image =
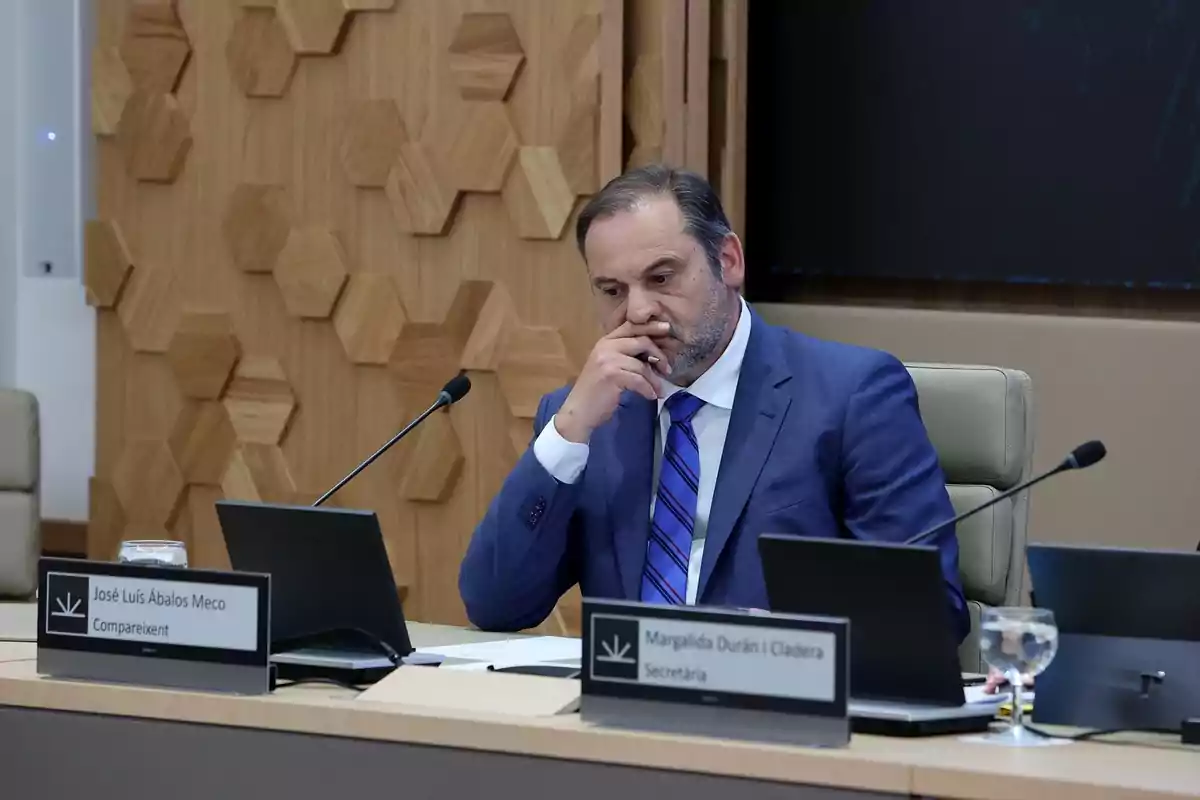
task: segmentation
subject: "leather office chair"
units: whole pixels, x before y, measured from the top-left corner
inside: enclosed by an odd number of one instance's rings
[[[18,390],[0,389],[0,599],[25,599],[33,595],[37,580],[36,569],[41,547],[40,524],[40,443],[39,410],[36,398],[30,393]]]
[[[1022,371],[987,366],[914,363],[906,365],[916,385],[922,417],[941,463],[956,513],[967,511],[1031,476],[1033,448],[1032,393],[1030,377]],[[987,672],[979,653],[979,621],[983,607],[1021,604],[1028,520],[1028,492],[1023,492],[973,516],[956,526],[960,553],[960,573],[971,617],[971,633],[958,650],[964,672]]]

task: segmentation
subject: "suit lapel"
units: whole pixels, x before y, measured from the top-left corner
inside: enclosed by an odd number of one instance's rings
[[[698,602],[703,602],[709,578],[743,510],[774,443],[790,401],[790,394],[780,388],[791,376],[772,330],[754,314],[750,336],[740,373],[709,517],[697,594]]]
[[[613,451],[607,465],[612,478],[609,484],[608,509],[611,516],[615,550],[621,582],[626,599],[638,600],[640,593],[641,577],[645,561],[650,522],[649,516],[653,462],[655,403],[628,391],[615,415],[612,442]]]

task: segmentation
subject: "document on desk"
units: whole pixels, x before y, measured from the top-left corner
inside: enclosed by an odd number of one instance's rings
[[[485,669],[488,665],[500,668],[521,665],[541,664],[545,663],[578,664],[581,658],[581,640],[567,637],[541,636],[537,637],[518,637],[504,640],[426,648],[421,648],[418,652],[442,656],[447,659],[460,659],[471,663],[458,665],[448,664],[442,668]]]

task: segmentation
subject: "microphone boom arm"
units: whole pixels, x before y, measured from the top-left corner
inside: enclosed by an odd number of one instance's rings
[[[312,507],[319,507],[347,483],[389,449],[409,432],[433,413],[442,407],[450,405],[452,401],[450,397],[446,392],[442,392],[435,403],[396,434],[386,443],[313,503]]]

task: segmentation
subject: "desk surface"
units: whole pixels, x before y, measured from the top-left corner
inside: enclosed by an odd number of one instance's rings
[[[44,679],[37,675],[33,643],[0,643],[0,669],[0,705],[103,714],[431,745],[876,791],[993,800],[1046,798],[1056,800],[1087,797],[1156,799],[1200,796],[1200,750],[1158,740],[1132,744],[1075,743],[1061,746],[1023,750],[978,745],[953,737],[908,740],[856,735],[848,748],[822,750],[691,736],[624,731],[584,723],[577,714],[530,718],[433,707],[364,701],[348,690],[319,686],[292,686],[263,697],[244,697]],[[415,645],[425,647],[495,636],[448,627],[413,623],[410,630]],[[31,637],[34,619],[31,608],[0,604],[0,640]],[[492,673],[489,678],[498,682],[518,677]]]

